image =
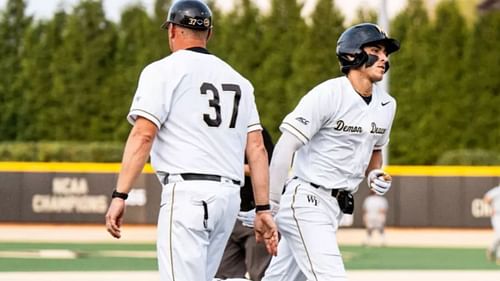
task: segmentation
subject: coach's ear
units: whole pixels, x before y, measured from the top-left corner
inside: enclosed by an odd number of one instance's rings
[[[167,29],[168,31],[168,35],[170,39],[176,38],[175,37],[175,33],[176,29],[177,29],[175,25],[171,23],[170,22]]]
[[[213,30],[211,27],[208,31],[206,40],[207,42],[211,39]]]

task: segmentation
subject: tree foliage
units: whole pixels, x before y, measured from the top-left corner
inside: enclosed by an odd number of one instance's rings
[[[58,155],[78,155],[60,151],[66,145],[70,147],[97,141],[123,143],[131,127],[125,120],[141,69],[150,62],[163,58],[170,53],[166,31],[160,28],[172,1],[156,0],[151,15],[140,5],[132,5],[123,10],[119,22],[111,22],[105,16],[101,0],[81,0],[70,13],[60,10],[51,19],[35,21],[26,14],[26,0],[8,0],[5,8],[0,13],[0,141],[9,142],[4,151],[11,149],[12,142],[27,142],[14,150],[21,152],[34,143],[61,142],[60,146],[53,143],[44,147]],[[392,132],[389,158],[391,164],[425,164],[446,163],[493,164],[500,159],[500,64],[500,11],[494,11],[475,16],[476,21],[467,25],[455,0],[441,1],[431,19],[423,0],[408,0],[407,7],[391,21],[391,36],[401,40],[402,49],[391,57],[390,92],[398,101],[397,113]],[[276,140],[280,133],[278,128],[283,118],[312,87],[325,80],[341,75],[335,53],[337,38],[346,27],[344,16],[331,0],[318,0],[314,11],[307,19],[301,16],[302,0],[271,0],[271,10],[263,13],[252,0],[237,0],[232,11],[223,12],[210,2],[214,15],[214,31],[208,47],[210,51],[228,62],[253,83],[261,120]],[[374,11],[360,10],[353,23],[377,20]],[[92,151],[79,147],[77,151]]]
[[[342,24],[344,20],[343,16],[331,0],[319,0],[312,16],[312,23],[306,27],[300,43],[295,47],[291,62],[292,72],[292,76],[286,84],[287,96],[290,105],[295,106],[303,95],[318,84],[333,77],[341,75],[339,64],[336,55],[335,47],[338,38],[344,30]]]
[[[24,47],[24,36],[31,23],[31,19],[25,15],[26,4],[24,0],[11,0],[7,2],[6,9],[0,13],[0,52],[1,56],[0,63],[0,102],[2,109],[2,114],[0,114],[0,126],[1,130],[0,139],[1,141],[18,139],[17,131],[21,130],[18,109],[22,102],[23,94],[22,86],[17,76],[22,72],[21,63],[21,59],[27,51]]]
[[[294,49],[302,43],[302,38],[307,29],[304,20],[300,17],[301,6],[294,0],[272,0],[271,12],[265,16],[262,22],[264,34],[260,46],[263,54],[261,58],[263,61],[256,74],[255,78],[257,103],[261,116],[261,121],[275,137],[279,134],[278,127],[280,122],[293,106],[289,101],[289,97],[294,94],[287,91],[287,85],[290,81],[293,74],[292,61]]]

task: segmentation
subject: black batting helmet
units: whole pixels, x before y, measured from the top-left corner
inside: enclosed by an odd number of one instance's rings
[[[351,68],[355,68],[359,67],[368,61],[369,57],[363,50],[366,45],[380,44],[384,45],[387,53],[387,55],[399,50],[401,44],[396,40],[388,37],[386,33],[377,25],[370,23],[362,23],[352,26],[343,32],[337,42],[336,53],[341,65],[341,69],[343,73],[347,74]],[[387,61],[385,71],[390,67]]]
[[[167,29],[169,23],[171,23],[182,26],[188,28],[198,30],[209,30],[212,26],[212,13],[209,7],[204,2],[197,0],[178,0],[173,3],[169,10],[166,21],[162,24],[161,28]]]

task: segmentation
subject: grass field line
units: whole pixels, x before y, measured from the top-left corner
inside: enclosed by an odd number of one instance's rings
[[[63,249],[56,250],[51,249],[47,250],[41,250],[19,251],[0,251],[0,258],[15,258],[36,259],[75,259],[79,256],[74,251],[68,250],[61,250]]]
[[[348,275],[350,281],[364,281],[368,280],[373,281],[446,281],[450,280],[457,281],[496,281],[500,280],[500,271],[423,271],[407,270],[393,271],[371,270],[349,270]],[[41,272],[27,273],[29,272],[14,273],[8,272],[0,273],[0,280],[17,281],[65,281],[69,280],[76,281],[114,281],[118,280],[123,281],[135,281],[140,280],[159,281],[159,274],[155,271],[132,272],[128,271],[115,271],[111,272]]]
[[[75,259],[85,257],[87,258],[92,257],[106,257],[129,258],[157,258],[156,251],[135,251],[117,250],[87,251],[76,251],[64,249],[42,249],[38,250],[30,250],[4,251],[0,251],[0,258],[6,258],[47,259]]]

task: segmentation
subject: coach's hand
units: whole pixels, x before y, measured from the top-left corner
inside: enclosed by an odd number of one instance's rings
[[[367,182],[370,189],[376,193],[378,195],[384,195],[391,187],[392,182],[392,178],[391,176],[380,169],[375,169],[371,171],[370,171],[367,178]]]
[[[121,238],[121,232],[120,228],[122,223],[125,209],[125,200],[118,198],[113,198],[108,209],[106,216],[105,215],[106,221],[106,226],[107,230],[113,237],[117,238]]]
[[[277,227],[274,221],[270,210],[266,211],[260,211],[256,212],[254,224],[254,228],[256,239],[258,243],[263,241],[269,254],[275,256],[277,255],[278,237],[278,232]]]

